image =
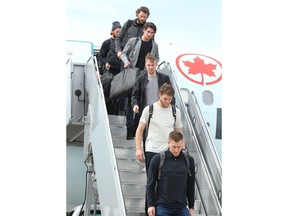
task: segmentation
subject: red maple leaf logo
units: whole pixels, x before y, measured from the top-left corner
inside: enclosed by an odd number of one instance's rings
[[[176,59],[176,65],[179,71],[184,77],[193,82],[202,85],[206,84],[207,85],[212,85],[218,82],[222,79],[221,68],[222,68],[222,64],[217,60],[208,56],[200,54],[190,53],[180,54]],[[205,64],[206,58],[209,63],[210,64]],[[204,75],[206,75],[205,78],[205,82],[204,79]],[[220,67],[219,71],[218,67]]]
[[[188,74],[190,74],[197,75],[195,74],[200,73],[203,77],[203,74],[205,74],[211,77],[212,76],[216,77],[215,76],[215,73],[212,71],[215,70],[217,65],[211,64],[212,63],[206,64],[205,65],[204,60],[200,59],[198,56],[192,60],[194,60],[194,62],[187,61],[183,61],[184,65],[190,68],[188,72]]]

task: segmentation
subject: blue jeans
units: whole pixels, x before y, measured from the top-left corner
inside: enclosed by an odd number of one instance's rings
[[[190,216],[190,215],[189,211],[187,207],[177,208],[167,208],[159,206],[156,206],[155,212],[156,210],[156,216]]]

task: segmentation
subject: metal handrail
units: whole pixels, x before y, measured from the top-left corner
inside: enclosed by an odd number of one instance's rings
[[[165,74],[169,75],[170,79],[175,91],[176,106],[177,106],[181,113],[181,118],[183,126],[183,132],[184,134],[186,147],[190,155],[193,157],[198,169],[196,176],[196,185],[199,191],[200,198],[205,211],[206,215],[220,216],[222,213],[222,209],[216,192],[214,188],[213,183],[200,147],[198,140],[185,105],[181,97],[180,91],[177,85],[177,83],[171,69],[170,64],[166,62],[159,64],[159,72],[165,73]]]
[[[222,166],[219,158],[212,138],[209,130],[206,123],[204,116],[201,111],[199,104],[198,104],[196,96],[193,91],[192,91],[188,98],[187,109],[190,118],[194,120],[193,122],[193,126],[197,136],[198,141],[202,150],[203,154],[213,182],[214,187],[217,192],[220,203],[223,202],[220,195],[222,191]],[[181,89],[181,91],[185,90],[189,92],[189,90],[185,89]]]

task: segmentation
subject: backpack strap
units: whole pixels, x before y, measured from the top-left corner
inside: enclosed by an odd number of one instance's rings
[[[174,126],[175,128],[176,118],[176,109],[174,105],[170,105],[172,106],[172,114],[174,117]]]
[[[149,107],[149,116],[146,129],[146,138],[147,136],[150,123],[150,119],[152,118],[153,112],[153,104],[150,104]]]
[[[133,20],[129,19],[127,22],[127,30],[132,26],[133,22]]]
[[[190,169],[190,163],[188,154],[186,149],[182,149],[182,152],[184,156],[186,163],[188,167],[188,173],[191,178],[192,175]]]
[[[161,151],[160,153],[159,151],[160,156],[160,160],[158,174],[158,181],[160,179],[161,173],[161,168],[163,167],[165,159],[165,151]]]
[[[129,19],[128,18],[125,32],[124,36],[125,35],[126,35],[128,30],[132,25],[133,24],[133,20]]]

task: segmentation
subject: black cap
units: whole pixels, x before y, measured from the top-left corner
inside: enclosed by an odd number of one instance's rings
[[[121,24],[117,21],[114,21],[112,24],[112,30],[110,31],[113,31],[117,28],[121,28]]]

